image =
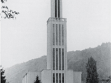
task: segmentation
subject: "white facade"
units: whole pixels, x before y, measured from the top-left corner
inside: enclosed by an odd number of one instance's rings
[[[67,76],[66,80],[67,82],[65,83],[81,83],[81,74],[83,73],[79,72],[73,72],[72,70],[68,70],[67,72]]]
[[[38,76],[41,83],[54,83],[51,81],[53,81],[52,77],[52,73],[51,70],[44,70],[41,72],[29,72],[24,75],[22,81],[22,83],[34,83],[36,79],[37,75]],[[66,70],[66,83],[81,83],[81,72],[73,72],[72,70],[68,70],[67,72]],[[58,79],[60,79],[59,77]],[[60,83],[59,81],[58,83]],[[62,83],[62,82],[61,81],[61,83]]]
[[[34,83],[36,79],[37,75],[38,76],[40,81],[41,79],[41,72],[29,72],[27,73],[23,76],[22,83]]]
[[[44,83],[51,83],[51,79],[52,81],[51,76],[52,78],[51,70],[43,70],[41,73],[41,82]]]

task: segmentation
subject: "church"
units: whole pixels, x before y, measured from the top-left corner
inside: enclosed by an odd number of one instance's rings
[[[28,72],[23,76],[22,83],[34,83],[34,82],[36,78],[36,76],[38,76],[41,82],[42,83],[81,83],[81,74],[83,73],[79,72],[75,72],[72,70],[68,70],[67,65],[67,32],[66,25],[67,19],[62,17],[62,0],[51,0],[51,17],[48,19],[47,24],[47,69],[40,72]]]

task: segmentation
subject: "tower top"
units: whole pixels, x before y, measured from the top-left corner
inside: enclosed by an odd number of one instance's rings
[[[62,0],[51,0],[51,17],[58,18],[62,18]]]

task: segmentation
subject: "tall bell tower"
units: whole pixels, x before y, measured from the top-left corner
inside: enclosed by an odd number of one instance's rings
[[[74,73],[72,70],[68,71],[67,68],[67,39],[66,22],[66,18],[62,18],[62,0],[51,0],[51,17],[48,19],[47,24],[47,69],[42,71],[41,80],[42,78],[42,83],[75,83],[79,83],[81,82],[76,82],[76,81],[74,82],[74,79],[73,80],[75,74]],[[78,74],[76,75],[78,75],[82,74],[80,73]],[[80,79],[80,75],[78,78]]]
[[[62,18],[62,0],[51,0],[51,17],[48,19],[47,24],[47,29],[48,27],[47,32],[47,69],[51,69],[52,73],[52,83],[66,83],[65,78],[66,78],[67,62],[67,53],[66,55],[67,51],[66,38],[66,19],[64,18]]]

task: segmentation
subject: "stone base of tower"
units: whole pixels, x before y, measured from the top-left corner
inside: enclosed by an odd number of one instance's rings
[[[83,73],[79,72],[73,72],[72,70],[68,70],[67,72],[66,70],[66,83],[81,83],[81,74]],[[43,70],[41,73],[41,83],[52,83],[53,79],[51,76],[53,76],[51,74],[51,70]]]

